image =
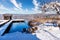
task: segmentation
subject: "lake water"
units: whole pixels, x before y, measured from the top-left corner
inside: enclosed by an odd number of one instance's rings
[[[28,23],[28,21],[24,21],[26,22],[13,22],[9,32],[11,33],[12,32],[18,32],[16,31],[22,32],[23,31],[23,27],[24,28],[28,29],[29,28]],[[53,26],[58,26],[55,24],[53,25],[52,23]],[[46,25],[50,26],[47,24],[46,24]]]
[[[14,32],[19,31],[20,32],[24,29],[22,28],[26,28],[26,30],[29,26],[28,27],[28,22],[26,21],[24,22],[14,22],[11,27],[9,32]]]

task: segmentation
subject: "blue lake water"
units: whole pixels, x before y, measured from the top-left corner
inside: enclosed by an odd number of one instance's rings
[[[19,31],[19,32],[23,31],[23,27],[24,28],[28,29],[29,28],[28,23],[28,21],[24,21],[26,22],[16,22],[12,23],[12,25],[9,32],[12,33],[10,32],[15,32]],[[52,23],[52,26],[58,26],[55,24],[53,25]],[[48,25],[49,26],[47,23],[46,26]]]
[[[27,28],[25,29],[29,28],[27,20],[26,22],[17,22],[13,23],[11,27],[9,32],[14,32],[18,31],[20,32],[24,29],[22,28]]]

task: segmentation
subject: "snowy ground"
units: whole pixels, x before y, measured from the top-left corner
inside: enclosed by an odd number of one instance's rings
[[[8,21],[10,20],[0,20],[0,25]]]
[[[36,31],[36,33],[32,34],[38,36],[36,37],[42,40],[60,40],[60,31],[58,27],[46,27],[42,29]]]

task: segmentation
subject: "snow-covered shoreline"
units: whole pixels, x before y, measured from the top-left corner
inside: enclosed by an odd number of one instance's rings
[[[60,31],[58,27],[46,27],[42,29],[35,31],[37,32],[32,34],[37,36],[36,37],[42,40],[60,40]],[[39,28],[40,28],[40,27],[39,26]]]

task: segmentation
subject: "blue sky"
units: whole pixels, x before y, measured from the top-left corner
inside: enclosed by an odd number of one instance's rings
[[[0,12],[1,14],[6,13],[16,14],[14,13],[19,14],[29,14],[38,13],[36,12],[40,13],[41,11],[40,6],[46,3],[48,3],[52,1],[57,1],[55,0],[0,0]],[[60,0],[58,0],[58,1],[59,1]]]

